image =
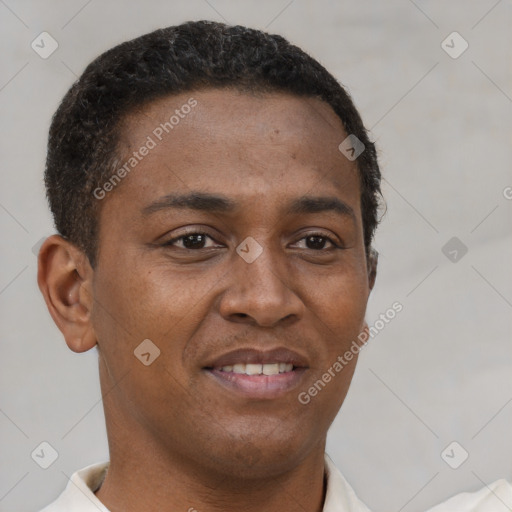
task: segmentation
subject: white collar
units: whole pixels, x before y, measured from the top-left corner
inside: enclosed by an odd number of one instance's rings
[[[73,473],[65,489],[56,501],[44,508],[39,512],[110,512],[94,494],[102,483],[109,465],[109,460],[87,466]],[[326,470],[327,486],[323,512],[370,512],[368,508],[358,499],[353,490],[341,474],[327,454],[324,457]]]
[[[90,465],[73,473],[65,489],[56,501],[44,508],[39,512],[110,512],[94,494],[102,483],[109,465],[109,461]],[[437,506],[431,508],[426,512],[494,512],[512,510],[512,485],[505,480],[501,479],[474,493],[462,493]],[[356,494],[326,453],[324,457],[327,482],[327,486],[323,512],[371,512],[357,497]]]

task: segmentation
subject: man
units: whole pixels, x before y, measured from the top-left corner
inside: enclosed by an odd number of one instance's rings
[[[374,147],[348,94],[320,64],[281,37],[242,27],[202,21],[155,31],[111,49],[92,62],[64,98],[51,123],[45,180],[58,234],[49,237],[40,249],[38,282],[52,316],[71,350],[82,353],[96,346],[111,460],[78,470],[59,499],[43,511],[217,511],[368,511],[325,453],[326,435],[347,394],[360,348],[369,335],[363,316],[376,276],[377,256],[371,245],[378,219],[380,172]]]

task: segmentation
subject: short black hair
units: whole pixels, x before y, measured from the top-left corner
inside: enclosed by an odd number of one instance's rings
[[[341,120],[347,135],[354,134],[366,147],[357,159],[361,193],[361,204],[365,249],[369,251],[378,222],[381,176],[374,143],[370,141],[360,116],[346,90],[320,63],[281,36],[250,28],[202,20],[156,30],[116,46],[93,60],[65,95],[53,117],[49,133],[45,178],[47,196],[58,233],[81,249],[95,267],[97,253],[100,201],[92,194],[95,189],[110,178],[119,162],[118,143],[121,122],[126,115],[157,98],[205,88],[235,88],[242,91],[265,92],[283,92],[298,96],[316,97],[328,103]]]

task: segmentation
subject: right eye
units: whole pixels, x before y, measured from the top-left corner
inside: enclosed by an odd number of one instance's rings
[[[162,244],[165,247],[169,246],[184,250],[195,250],[208,249],[214,246],[205,246],[207,239],[214,240],[211,236],[206,233],[202,232],[190,232],[188,233],[174,238]],[[176,245],[177,242],[182,242],[182,247]]]

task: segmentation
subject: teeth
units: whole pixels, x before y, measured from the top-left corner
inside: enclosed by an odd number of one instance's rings
[[[244,364],[236,364],[234,365],[233,366],[233,372],[241,374],[241,373],[245,373],[245,369],[246,365]],[[224,369],[226,368],[229,368],[229,366],[221,368],[224,371],[228,371]]]
[[[250,375],[275,375],[281,373],[289,372],[293,370],[293,364],[289,363],[280,363],[258,364],[248,364],[239,363],[232,365],[228,365],[221,368],[221,371]]]
[[[263,365],[261,364],[246,364],[245,373],[249,375],[258,375],[262,373],[262,369]]]
[[[265,375],[272,375],[279,374],[279,365],[276,363],[272,364],[267,364],[263,365],[262,372]]]

